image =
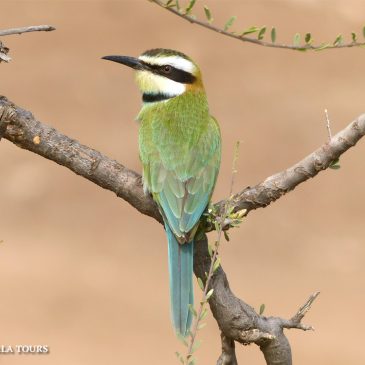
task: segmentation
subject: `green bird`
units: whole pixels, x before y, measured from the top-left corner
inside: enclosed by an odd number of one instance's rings
[[[105,56],[104,59],[120,63],[136,70],[136,82],[142,93],[143,106],[137,118],[140,123],[139,136],[139,151],[143,169],[143,180],[145,192],[150,193],[157,204],[163,218],[168,241],[168,252],[172,321],[177,335],[187,336],[192,323],[192,314],[188,307],[193,304],[193,259],[194,237],[198,229],[200,219],[210,201],[219,170],[221,157],[221,139],[219,126],[215,118],[210,115],[200,69],[196,63],[183,53],[167,49],[150,49],[137,58],[126,56]]]

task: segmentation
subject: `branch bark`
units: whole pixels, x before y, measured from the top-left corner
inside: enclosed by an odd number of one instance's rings
[[[30,32],[43,31],[52,31],[56,29],[55,27],[47,25],[40,25],[38,26],[31,26],[16,28],[12,28],[8,29],[0,30],[0,37],[2,36],[6,36],[10,35],[19,34]],[[7,63],[11,61],[11,57],[8,56],[9,48],[5,47],[1,41],[0,42],[0,63],[3,62],[7,62]]]
[[[41,31],[52,31],[56,29],[55,27],[47,25],[40,25],[36,26],[29,26],[25,27],[13,28],[2,30],[0,30],[0,36],[6,36],[10,35],[19,34],[30,32]]]
[[[62,134],[53,128],[37,121],[31,113],[15,105],[4,97],[0,97],[0,132],[4,138],[12,142],[19,147],[33,152],[66,167],[103,188],[112,191],[142,213],[151,217],[162,223],[162,219],[153,200],[143,193],[141,176],[121,164],[90,148]],[[288,320],[277,317],[267,317],[258,315],[253,308],[234,295],[230,289],[228,281],[221,265],[215,273],[211,283],[214,293],[209,301],[210,307],[222,333],[222,354],[217,364],[236,364],[233,340],[243,344],[255,343],[260,347],[268,365],[292,365],[290,345],[283,332],[283,328],[296,328],[305,330],[313,329],[300,323],[302,319],[319,293],[314,293],[295,316]],[[247,208],[247,213],[255,209],[265,207],[308,179],[315,176],[321,171],[325,169],[365,135],[365,114],[359,117],[336,135],[328,142],[296,164],[286,170],[269,177],[264,181],[252,187],[248,187],[235,195],[231,204],[236,211]],[[204,234],[195,246],[194,259],[194,273],[204,281],[210,265],[210,258],[207,247],[207,238]],[[218,208],[225,202],[218,202]]]

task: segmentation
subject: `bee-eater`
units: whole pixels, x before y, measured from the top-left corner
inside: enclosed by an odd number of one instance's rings
[[[176,333],[183,336],[188,334],[193,318],[188,306],[193,305],[193,253],[194,237],[197,231],[200,219],[211,198],[219,170],[221,157],[221,143],[220,130],[216,121],[209,113],[208,105],[200,70],[196,63],[183,53],[167,49],[150,49],[137,58],[126,56],[104,56],[105,59],[123,64],[136,70],[136,82],[142,93],[143,106],[136,119],[140,122],[139,137],[139,151],[143,169],[143,181],[145,191],[150,193],[157,204],[163,218],[168,241],[168,253],[172,320]]]

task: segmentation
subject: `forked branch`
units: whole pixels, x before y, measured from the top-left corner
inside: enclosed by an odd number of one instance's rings
[[[144,194],[140,175],[102,154],[62,134],[53,128],[37,121],[31,113],[13,104],[4,97],[0,97],[0,136],[12,142],[19,147],[28,150],[68,168],[75,173],[116,194],[142,213],[152,217],[162,224],[162,219],[154,202],[150,197]],[[288,320],[277,317],[262,317],[251,307],[232,293],[221,265],[213,275],[210,287],[215,290],[209,301],[212,312],[223,334],[222,341],[223,352],[217,364],[236,364],[232,340],[245,344],[256,343],[263,352],[268,365],[291,365],[290,345],[283,332],[283,328],[295,328],[306,330],[313,328],[301,324],[301,320],[319,293],[314,293],[295,316]],[[265,207],[308,179],[315,176],[321,171],[327,168],[346,151],[357,143],[365,135],[365,114],[360,116],[318,149],[293,166],[268,178],[253,187],[249,187],[234,195],[230,203],[236,211],[246,209],[247,213],[255,209]],[[205,273],[209,271],[211,260],[208,252],[206,235],[195,245],[194,260],[194,273],[204,281]],[[218,209],[226,202],[217,203]]]

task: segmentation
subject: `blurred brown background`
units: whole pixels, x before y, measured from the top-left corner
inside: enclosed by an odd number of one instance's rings
[[[99,59],[108,54],[136,55],[152,47],[173,48],[187,53],[201,66],[212,112],[220,121],[224,145],[222,165],[214,200],[225,198],[229,189],[233,144],[238,139],[243,139],[235,190],[260,182],[264,178],[293,164],[327,140],[324,109],[328,108],[334,133],[365,111],[364,96],[365,49],[328,50],[321,52],[299,53],[244,44],[190,24],[146,1],[8,1],[0,0],[1,28],[41,24],[52,24],[58,29],[51,33],[34,33],[1,38],[11,50],[12,63],[0,65],[0,93],[32,112],[42,121],[136,170],[141,170],[137,149],[138,126],[134,121],[141,103],[131,70]],[[51,348],[48,355],[0,355],[0,364],[92,365],[97,364],[177,364],[174,352],[182,349],[173,334],[169,319],[166,242],[162,227],[139,213],[122,200],[55,164],[18,148],[7,141],[0,141],[0,240],[1,316],[0,344],[46,344]],[[321,290],[322,294],[304,321],[316,327],[316,332],[291,331],[287,333],[292,345],[295,364],[359,364],[365,362],[363,309],[365,304],[364,179],[365,140],[341,158],[341,169],[325,171],[269,207],[252,213],[240,228],[231,232],[231,242],[223,244],[221,251],[223,264],[235,293],[256,308],[265,302],[267,315],[291,316],[313,291]],[[233,14],[238,16],[239,30],[255,25],[277,26],[278,41],[290,41],[295,33],[311,31],[318,42],[332,40],[340,33],[361,32],[365,19],[365,2],[360,0],[334,1],[207,1],[219,26]],[[200,334],[203,344],[197,354],[199,364],[214,364],[220,352],[219,335],[215,321],[209,318],[208,325]],[[237,350],[240,364],[265,364],[258,348],[254,345]]]

